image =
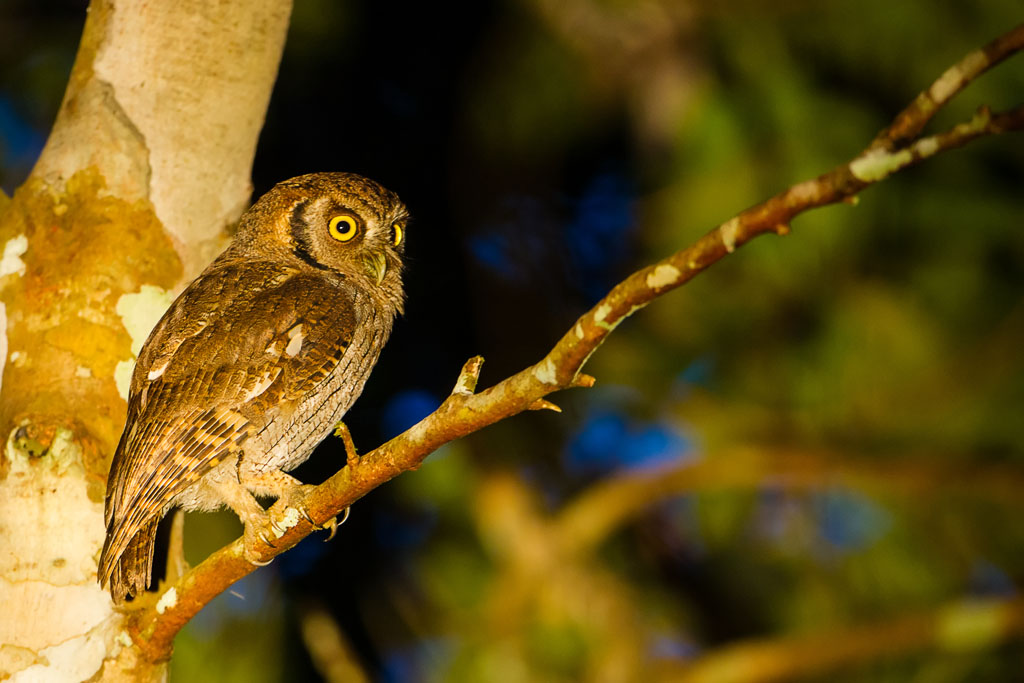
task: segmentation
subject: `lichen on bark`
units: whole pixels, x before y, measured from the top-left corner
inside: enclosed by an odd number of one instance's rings
[[[93,168],[76,173],[58,191],[35,178],[18,189],[0,217],[0,244],[23,238],[28,245],[21,257],[25,270],[0,277],[0,299],[6,310],[8,360],[3,370],[0,421],[6,435],[16,424],[27,422],[44,437],[61,426],[74,432],[83,449],[83,464],[97,485],[93,494],[100,498],[106,471],[123,422],[125,403],[114,382],[114,370],[119,361],[132,359],[131,340],[115,307],[123,294],[139,291],[144,284],[170,289],[177,285],[183,272],[175,248],[146,200],[126,201],[106,193],[105,181]]]

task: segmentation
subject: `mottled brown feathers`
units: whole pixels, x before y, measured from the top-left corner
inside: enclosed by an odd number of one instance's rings
[[[145,589],[150,580],[156,524],[171,506],[203,510],[228,505],[240,515],[250,541],[267,519],[252,494],[290,497],[298,483],[282,473],[302,463],[358,397],[403,304],[402,265],[405,208],[394,194],[370,180],[349,174],[323,173],[303,176],[280,183],[243,215],[234,242],[176,300],[151,333],[140,354],[131,382],[127,421],[108,478],[106,508],[107,538],[100,558],[99,578],[118,602]],[[343,243],[329,233],[328,222],[341,211],[358,217],[359,233]]]

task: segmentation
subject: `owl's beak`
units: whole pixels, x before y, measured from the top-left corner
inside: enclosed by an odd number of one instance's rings
[[[370,278],[375,280],[378,285],[383,281],[387,270],[387,264],[386,257],[383,253],[378,252],[366,255],[363,260],[366,271]]]

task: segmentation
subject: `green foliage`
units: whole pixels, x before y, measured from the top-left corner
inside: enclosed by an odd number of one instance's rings
[[[395,550],[353,612],[368,667],[398,680],[479,681],[675,680],[692,664],[745,641],[771,647],[814,634],[822,651],[842,651],[849,628],[936,613],[936,635],[887,652],[852,655],[821,675],[833,681],[1006,680],[1017,671],[1022,647],[1009,639],[999,607],[959,603],[963,598],[1003,600],[1019,588],[1024,571],[1024,532],[1014,523],[1024,499],[1024,304],[1024,232],[1020,231],[1024,166],[1020,140],[1006,135],[942,155],[866,191],[856,206],[827,207],[796,218],[789,237],[763,237],[624,322],[587,364],[598,389],[552,397],[565,413],[522,416],[452,445],[388,486],[389,504],[427,521],[422,544]],[[600,249],[621,258],[619,275],[676,251],[749,205],[852,159],[902,107],[960,57],[1020,21],[1019,0],[997,0],[980,5],[923,1],[732,2],[502,3],[484,36],[459,36],[470,46],[463,73],[436,75],[438,81],[458,80],[449,153],[470,159],[453,177],[497,176],[512,191],[569,178],[549,194],[571,194],[606,162],[628,175],[634,231],[605,238]],[[588,521],[612,519],[590,546],[569,532],[568,514],[598,488],[626,482],[630,461],[575,471],[566,455],[599,410],[625,424],[612,451],[667,434],[681,435],[660,467],[693,470],[690,481],[650,488],[627,513],[628,492],[590,509]],[[257,623],[233,616],[206,633],[193,626],[180,636],[172,674],[178,680],[268,680],[282,671],[282,632],[272,603]],[[493,285],[479,295],[480,345],[529,329],[506,349],[505,367],[556,338],[592,300],[577,302],[548,330],[539,304],[528,316],[506,314],[522,291]],[[508,240],[529,256],[526,280],[557,300],[571,269],[553,246],[572,241],[560,219],[529,211]],[[310,66],[337,39],[340,54],[364,17],[321,0],[297,3],[288,57]],[[1019,106],[1024,79],[1019,56],[972,85],[928,130],[937,131],[969,118],[979,104]],[[210,672],[202,668],[222,644],[247,640],[245,664]],[[771,670],[750,654],[720,668],[756,681]],[[459,181],[452,215],[483,201],[485,186]],[[405,679],[386,667],[394,651],[413,662]],[[679,98],[654,87],[668,70]],[[574,7],[581,13],[564,23],[557,15]],[[998,482],[998,492],[969,484]]]
[[[1020,558],[1007,553],[1007,528],[989,521],[995,509],[981,490],[953,495],[957,467],[970,471],[1024,455],[1021,277],[1024,271],[1019,188],[1024,169],[1016,139],[1005,137],[942,156],[867,191],[857,206],[830,207],[797,218],[790,237],[761,239],[621,326],[587,365],[603,386],[629,387],[622,409],[636,416],[665,415],[699,437],[701,459],[740,445],[778,449],[806,448],[853,463],[896,463],[921,470],[899,486],[878,470],[871,480],[832,492],[825,477],[807,492],[789,492],[772,474],[770,463],[760,485],[736,487],[699,484],[680,522],[656,506],[626,530],[638,552],[617,555],[616,571],[633,581],[633,591],[664,590],[673,638],[710,645],[737,635],[770,639],[788,634],[817,633],[934,608],[970,595],[998,595],[1021,576]],[[988,4],[982,12],[924,3],[843,2],[785,8],[761,3],[730,3],[699,17],[680,52],[700,65],[689,87],[688,106],[662,141],[670,152],[648,167],[639,149],[635,161],[652,188],[639,198],[641,252],[637,266],[679,249],[746,206],[851,159],[907,103],[955,60],[1019,20],[1012,3]],[[593,82],[581,77],[552,88],[551,82],[601,70],[591,52],[576,52],[581,67],[567,66],[565,46],[537,47],[553,37],[538,27],[510,63],[490,81],[489,102],[511,103],[506,116],[477,118],[482,141],[501,135],[515,151],[490,148],[510,161],[552,151],[553,141],[571,152],[592,127],[607,124],[602,113],[581,114],[565,103],[594,102]],[[991,648],[1006,636],[983,608],[950,626],[950,651],[963,641],[975,660],[907,650],[908,660],[850,668],[840,680],[904,680],[915,672],[941,680],[961,680],[983,664],[995,673],[1008,664]],[[551,633],[541,615],[528,612],[504,626],[550,646],[518,649],[515,661],[539,681],[580,674],[579,657],[595,662],[607,641],[579,639],[574,631]],[[1011,66],[984,76],[932,129],[964,121],[982,102],[1004,107],[1019,104],[1022,70]],[[529,437],[528,430],[517,437],[521,450],[559,457],[551,442]],[[711,376],[695,384],[680,377],[698,359],[711,359]],[[639,605],[635,615],[650,638],[659,619]],[[581,128],[565,134],[565,117],[583,115]],[[651,671],[657,658],[646,657],[632,672]],[[713,579],[670,581],[693,574],[712,575]],[[766,491],[778,497],[777,509],[765,503]],[[992,585],[977,577],[994,567]],[[620,92],[624,103],[633,95],[626,83]],[[473,440],[486,452],[487,436]],[[523,69],[544,79],[520,78]],[[558,503],[543,518],[558,517]]]

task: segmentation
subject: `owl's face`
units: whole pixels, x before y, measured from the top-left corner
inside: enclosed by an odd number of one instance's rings
[[[252,245],[267,241],[285,244],[297,258],[318,269],[336,272],[377,286],[400,285],[408,212],[396,195],[373,181],[353,174],[339,173],[320,173],[295,178],[278,184],[248,211],[256,217],[276,212],[277,220],[242,221],[238,236]]]

